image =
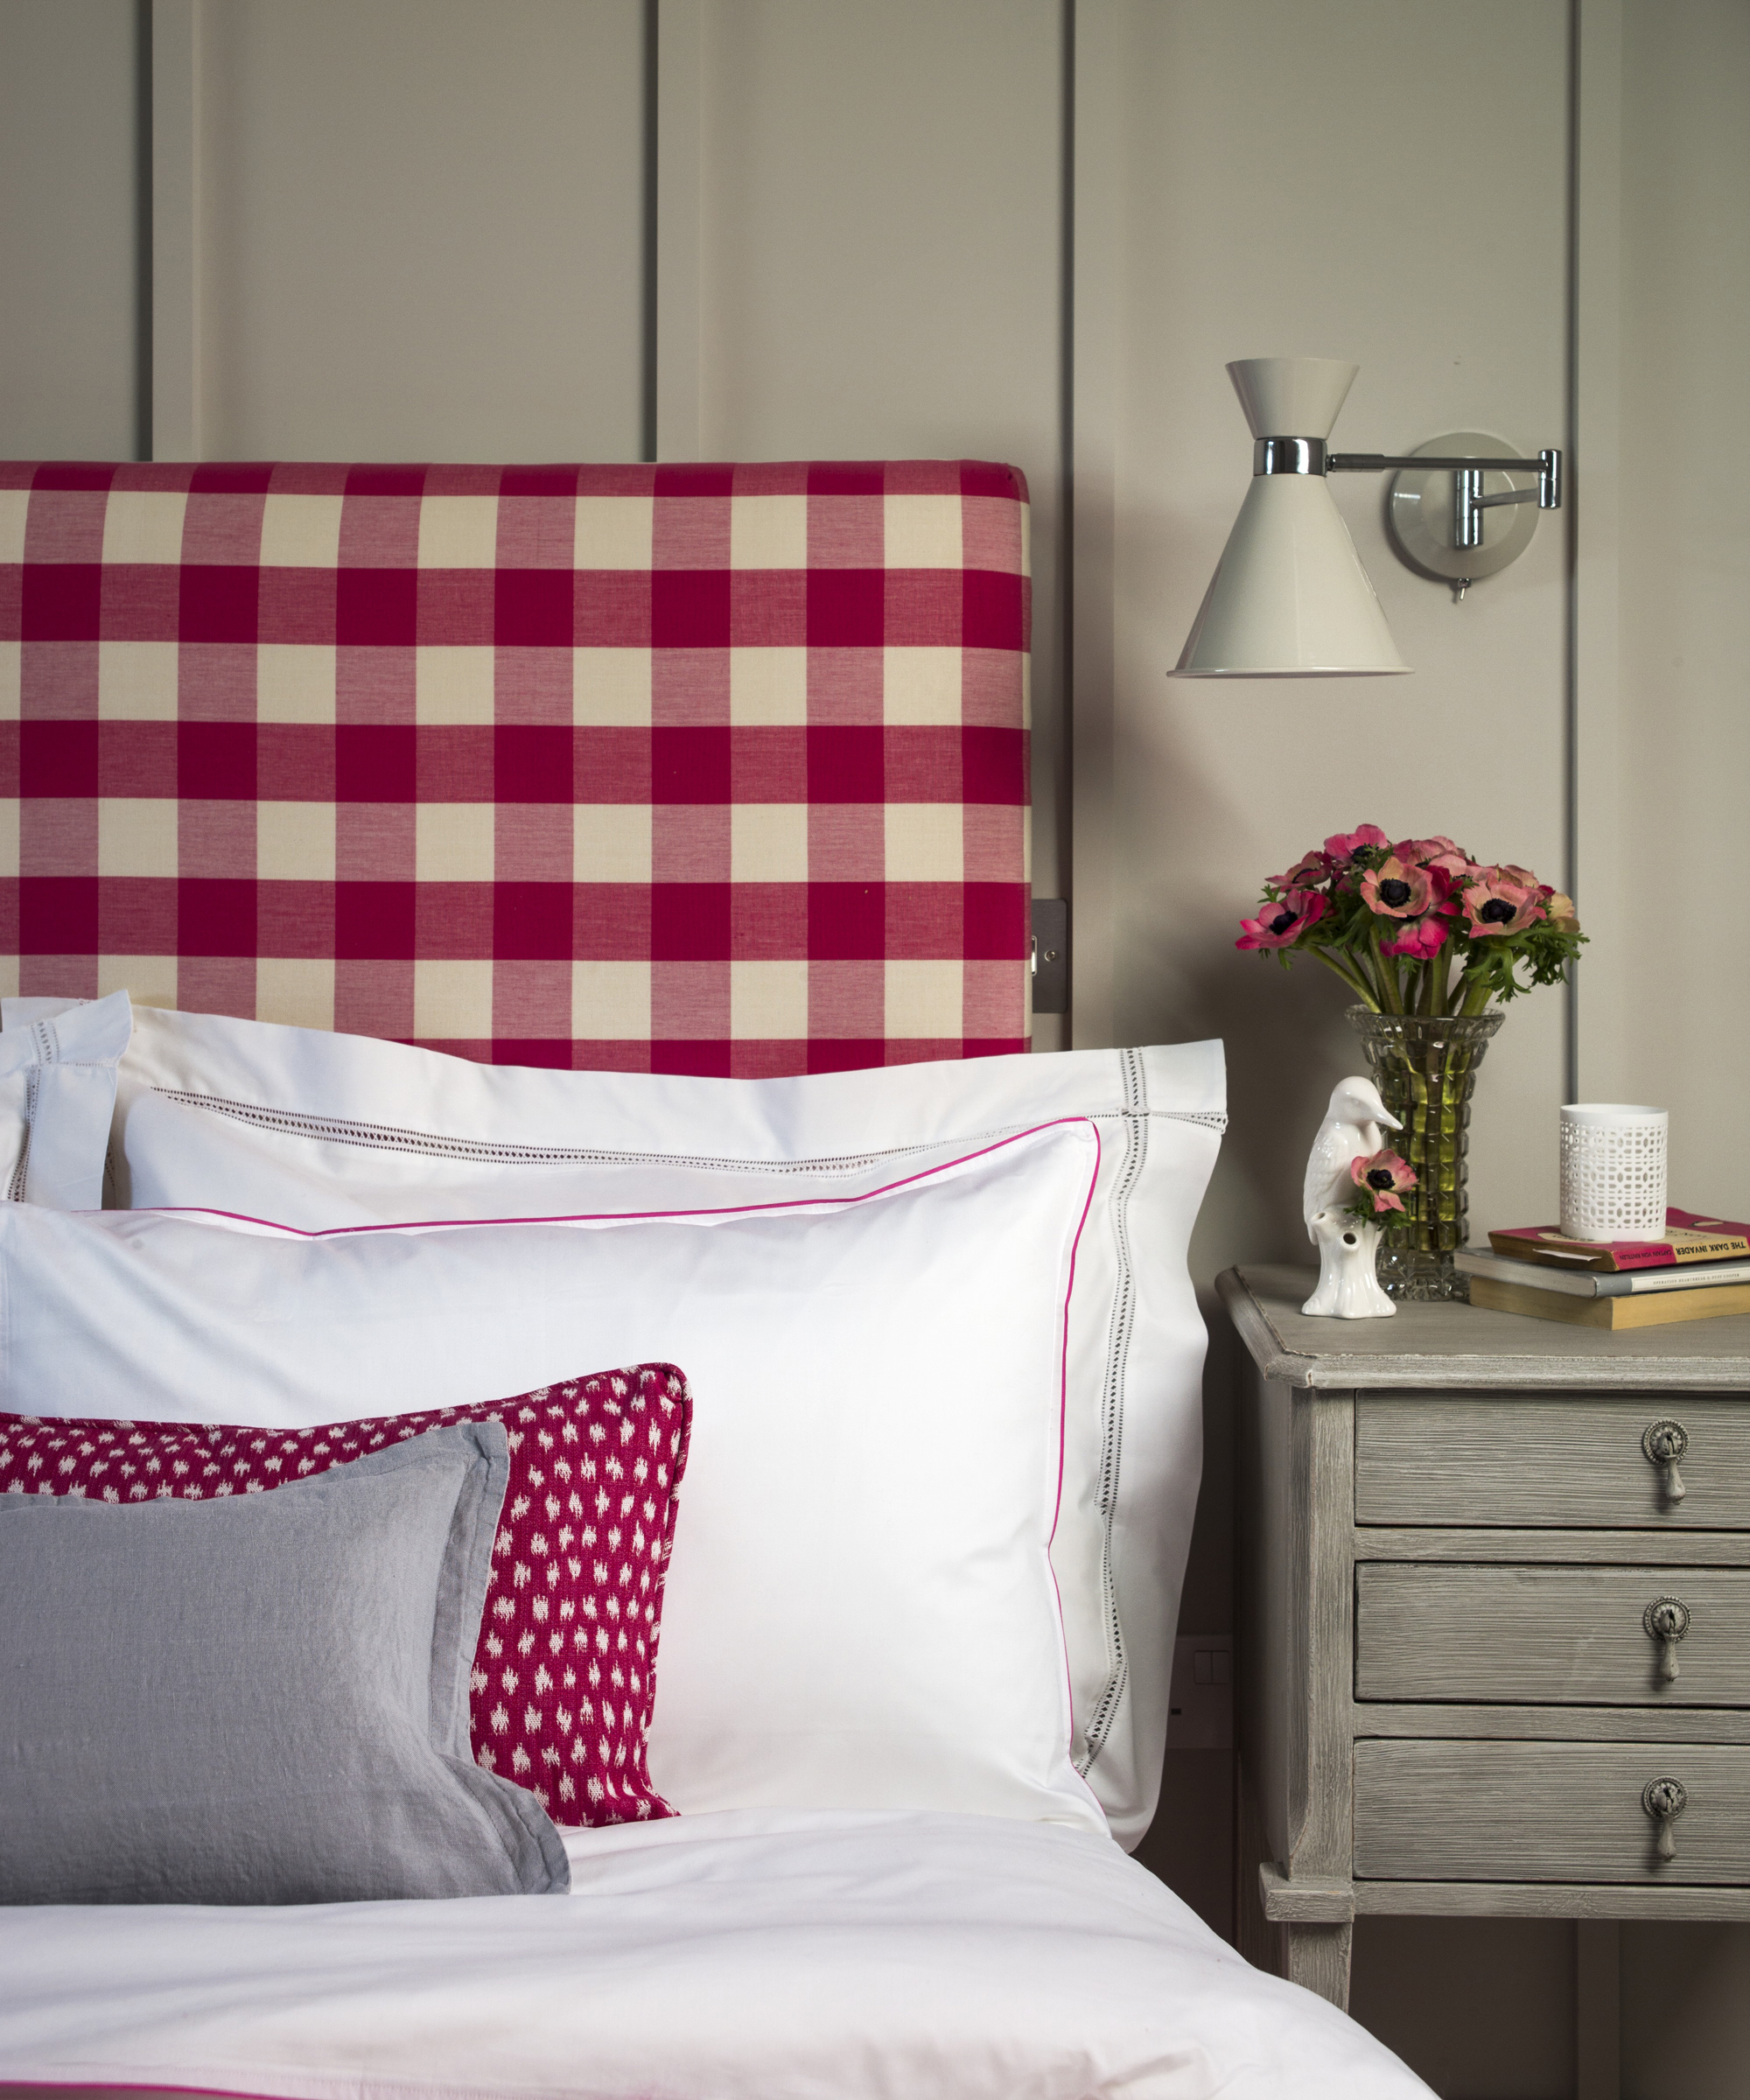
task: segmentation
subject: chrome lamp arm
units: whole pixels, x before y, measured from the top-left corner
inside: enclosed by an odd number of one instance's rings
[[[1326,453],[1324,464],[1326,472],[1369,472],[1407,470],[1452,472],[1454,545],[1463,550],[1482,545],[1482,510],[1535,500],[1541,510],[1558,509],[1562,501],[1562,452],[1553,448],[1542,451],[1536,459],[1488,459],[1419,455],[1413,458],[1362,453]],[[1537,487],[1484,494],[1484,473],[1488,472],[1516,471],[1538,474]]]

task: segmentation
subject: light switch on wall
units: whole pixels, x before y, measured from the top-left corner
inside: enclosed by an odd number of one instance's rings
[[[1171,1686],[1168,1748],[1229,1750],[1234,1747],[1233,1640],[1231,1634],[1182,1635],[1176,1640]]]

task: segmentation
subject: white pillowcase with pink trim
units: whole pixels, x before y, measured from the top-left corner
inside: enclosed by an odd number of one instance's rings
[[[1207,1336],[1187,1272],[1186,1249],[1226,1116],[1221,1044],[973,1059],[763,1081],[493,1067],[369,1038],[138,1007],[119,1069],[108,1202],[210,1207],[304,1228],[442,1217],[498,1218],[745,1203],[867,1188],[996,1136],[1066,1116],[1090,1118],[1102,1138],[1100,1167],[1069,1314],[1064,1493],[1051,1557],[1061,1598],[1072,1690],[1073,1754],[1123,1843],[1139,1840],[1154,1810],[1166,1734],[1172,1635],[1200,1472],[1200,1374]],[[22,998],[3,1003],[7,1036],[69,1003]],[[963,1318],[986,1330],[1003,1317],[1001,1299],[963,1306]],[[640,1285],[658,1304],[671,1298],[681,1280],[651,1270]]]
[[[585,1366],[665,1358],[684,1365],[696,1398],[691,1451],[667,1588],[649,1758],[654,1783],[679,1811],[757,1807],[953,1810],[1105,1828],[1096,1799],[1073,1766],[1065,1648],[1049,1553],[1061,1488],[1066,1311],[1102,1146],[1092,1123],[1072,1118],[864,1180],[864,1188],[661,1215],[598,1214],[568,1222],[355,1227],[314,1236],[180,1213],[82,1213],[0,1204],[0,1407],[22,1414],[302,1425],[461,1404],[562,1381]]]

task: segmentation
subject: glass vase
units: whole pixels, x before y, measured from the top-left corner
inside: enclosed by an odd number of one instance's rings
[[[1382,1100],[1404,1127],[1397,1133],[1383,1132],[1387,1144],[1404,1158],[1418,1177],[1418,1186],[1404,1195],[1404,1211],[1382,1235],[1377,1261],[1378,1277],[1389,1297],[1418,1302],[1468,1298],[1467,1279],[1455,1269],[1453,1256],[1467,1241],[1467,1154],[1471,1099],[1478,1066],[1505,1016],[1498,1007],[1471,1017],[1381,1014],[1359,1005],[1348,1009]]]

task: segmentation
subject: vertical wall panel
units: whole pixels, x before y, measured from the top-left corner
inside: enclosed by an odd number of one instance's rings
[[[150,273],[151,400],[150,457],[158,461],[200,460],[206,456],[205,344],[203,289],[208,239],[203,177],[207,136],[204,69],[210,0],[150,0],[150,48],[145,59],[150,103]]]
[[[700,454],[701,360],[701,169],[703,0],[654,0],[656,24],[656,201],[654,272],[656,458],[664,461],[697,460]]]
[[[1674,1198],[1742,1218],[1750,1204],[1750,1098],[1744,1083],[1747,1004],[1743,965],[1728,929],[1746,860],[1750,754],[1750,437],[1742,410],[1750,298],[1750,10],[1739,0],[1627,0],[1623,9],[1620,304],[1620,775],[1612,785],[1623,819],[1614,837],[1598,836],[1593,856],[1614,856],[1616,940],[1598,967],[1620,1027],[1613,1075],[1622,1096],[1670,1109]],[[1750,2042],[1750,1925],[1624,1926],[1623,2091],[1639,2100],[1701,2100],[1743,2088]],[[1595,998],[1583,985],[1583,1031]]]
[[[206,0],[202,9],[204,450],[215,458],[635,458],[640,443],[642,125],[641,14],[637,0],[303,0],[270,6]]]
[[[0,451],[9,457],[134,458],[142,441],[141,156],[137,7],[130,0],[0,0]]]
[[[1450,833],[1480,856],[1564,872],[1564,535],[1545,520],[1522,560],[1455,605],[1448,590],[1404,568],[1383,536],[1383,478],[1340,479],[1333,486],[1413,676],[1368,679],[1172,681],[1171,672],[1249,482],[1251,439],[1223,368],[1231,358],[1299,354],[1353,359],[1362,368],[1333,436],[1341,450],[1397,452],[1456,429],[1492,430],[1525,452],[1564,442],[1565,415],[1568,10],[1563,0],[1353,0],[1338,10],[1291,0],[1133,5],[1124,64],[1124,282],[1120,356],[1115,857],[1124,872],[1115,931],[1115,1040],[1220,1033],[1228,1041],[1234,1123],[1198,1236],[1200,1281],[1235,1259],[1305,1259],[1298,1191],[1306,1147],[1334,1080],[1363,1066],[1336,979],[1304,960],[1288,976],[1231,945],[1260,880],[1330,832],[1374,820],[1397,836]],[[1548,990],[1514,1006],[1480,1074],[1473,1140],[1473,1220],[1476,1228],[1553,1212],[1564,997]]]
[[[1384,540],[1382,479],[1354,477],[1333,486],[1413,675],[1404,678],[1174,682],[1169,676],[1249,483],[1251,439],[1223,367],[1242,356],[1306,354],[1357,360],[1362,368],[1334,434],[1342,450],[1400,452],[1453,429],[1492,430],[1526,451],[1563,443],[1567,424],[1568,9],[1564,0],[1349,0],[1339,9],[1287,0],[1126,0],[1106,130],[1081,98],[1077,164],[1116,151],[1116,271],[1111,598],[1101,604],[1078,556],[1077,623],[1110,617],[1115,643],[1107,802],[1078,776],[1076,862],[1110,872],[1111,917],[1080,927],[1084,972],[1092,942],[1110,941],[1110,1012],[1076,1014],[1076,1040],[1137,1042],[1219,1034],[1228,1044],[1232,1124],[1193,1247],[1199,1284],[1232,1261],[1309,1260],[1299,1214],[1303,1163],[1333,1082],[1364,1067],[1337,981],[1304,959],[1290,974],[1232,947],[1260,881],[1330,832],[1374,820],[1400,836],[1448,831],[1481,854],[1564,874],[1567,544],[1545,520],[1523,560],[1455,606],[1448,591],[1403,568]],[[1473,1222],[1483,1227],[1553,1209],[1564,1018],[1563,995],[1547,990],[1514,1007],[1481,1074],[1473,1151]],[[1231,1362],[1216,1349],[1207,1389],[1205,1477],[1181,1618],[1187,1632],[1232,1625]],[[1225,1789],[1196,1768],[1207,1754],[1169,1751],[1162,1811],[1143,1852],[1209,1915],[1221,1915],[1222,1857],[1199,1856],[1186,1804],[1219,1802]],[[1572,2002],[1538,1992],[1484,2056],[1495,2075],[1466,2093],[1560,2093],[1572,2057]],[[1397,2046],[1424,2035],[1430,2070],[1443,2058],[1441,1927],[1386,1986]],[[1572,1950],[1570,1927],[1535,1921],[1521,1935],[1558,1978]],[[1367,2003],[1365,1935],[1356,1952],[1358,2002]],[[1466,1943],[1486,1971],[1488,1928]],[[1105,701],[1077,693],[1077,724]]]
[[[1019,465],[1032,488],[1034,593],[1035,892],[1052,894],[1060,878],[1058,785],[1061,776],[1058,516],[1061,441],[1062,10],[1056,0],[704,0],[700,447],[705,458],[984,456]]]
[[[1625,876],[1620,944],[1609,964],[1621,990],[1628,1097],[1670,1106],[1675,1200],[1740,1218],[1750,1205],[1750,1097],[1742,1081],[1747,1012],[1742,964],[1722,928],[1745,870],[1750,760],[1750,428],[1744,411],[1750,318],[1750,8],[1740,0],[1631,0],[1624,9],[1620,577],[1625,834],[1614,844]]]
[[[1620,570],[1622,403],[1620,383],[1623,35],[1623,0],[1574,0],[1574,138],[1572,444],[1567,526],[1574,551],[1572,690],[1573,889],[1591,943],[1575,973],[1576,1099],[1628,1100],[1621,958],[1623,901]]]
[[[1112,1046],[1117,959],[1115,937],[1120,878],[1111,816],[1115,795],[1114,695],[1120,305],[1125,222],[1121,69],[1125,55],[1124,0],[1075,0],[1071,68],[1073,95],[1071,350],[1070,360],[1071,488],[1068,560],[1071,576],[1070,796],[1075,967],[1069,1031],[1077,1048]]]

